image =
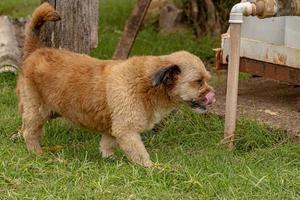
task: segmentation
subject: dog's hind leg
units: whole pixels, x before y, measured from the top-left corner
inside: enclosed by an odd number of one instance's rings
[[[40,145],[42,138],[43,126],[46,121],[47,121],[47,117],[43,116],[40,112],[39,110],[31,110],[29,113],[25,112],[23,116],[23,123],[22,128],[23,126],[22,134],[27,146],[28,150],[34,153],[38,154],[42,154],[44,152],[43,151]]]
[[[22,128],[21,132],[25,141],[28,150],[32,152],[37,154],[41,154],[43,153],[42,149],[40,145],[42,138],[42,131],[44,123],[49,119],[50,112],[45,109],[44,108],[38,95],[29,84],[26,84],[26,87],[24,87],[21,95],[22,95],[23,99],[22,104],[23,102],[22,123]]]
[[[107,134],[103,134],[99,144],[101,153],[102,153],[102,157],[105,158],[109,157],[109,156],[113,155],[114,151],[118,146],[118,145],[116,140],[117,139],[112,136]]]
[[[42,125],[33,125],[30,123],[28,123],[28,128],[26,128],[23,132],[23,136],[26,143],[27,149],[31,152],[35,153],[39,155],[43,153],[43,151],[40,145],[40,142],[42,133]]]

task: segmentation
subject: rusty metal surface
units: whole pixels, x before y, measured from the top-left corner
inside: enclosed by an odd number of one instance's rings
[[[240,60],[240,71],[243,72],[250,73],[250,74],[281,81],[285,81],[291,83],[299,85],[300,83],[300,69],[293,68],[283,65],[270,63],[252,59],[241,57]],[[222,50],[218,49],[215,53],[215,66],[217,70],[227,69],[228,68],[228,64],[222,62],[222,60],[220,56],[221,53],[222,55]]]
[[[240,69],[240,71],[245,72],[256,75],[261,76],[272,79],[282,81],[284,81],[295,84],[300,84],[300,69],[297,69],[289,67],[282,65],[263,62],[251,59],[245,58],[241,58]]]
[[[271,78],[277,80],[287,81],[293,83],[299,83],[300,57],[300,17],[285,17],[277,18],[259,19],[254,17],[245,18],[242,28],[241,48],[240,55],[242,63],[241,64],[241,71],[247,72],[254,74]],[[230,40],[230,35],[226,33],[222,35],[221,49],[216,50],[216,68],[221,69],[225,68],[228,61],[230,46],[229,44]],[[247,62],[244,61],[251,61],[252,66]]]
[[[214,49],[215,55],[215,60],[214,58],[215,64],[214,63],[216,70],[218,70],[227,69],[228,65],[223,63],[222,60],[222,56],[223,52],[221,48],[216,48],[218,49]]]
[[[264,43],[262,42],[244,38],[243,40],[242,38],[242,47],[244,47],[241,51],[241,57],[244,57],[258,60],[266,62],[270,62],[270,63],[283,65],[295,68],[300,68],[300,49],[296,48],[292,48],[284,46],[281,46]]]
[[[241,41],[241,57],[245,57],[247,58],[261,61],[266,62],[288,66],[292,68],[295,68],[300,69],[300,49],[298,48],[294,48],[285,46],[275,45],[251,39],[246,38],[242,38]],[[224,43],[223,50],[223,55],[222,59],[223,64],[228,62],[226,60],[229,54],[229,38],[226,38]]]

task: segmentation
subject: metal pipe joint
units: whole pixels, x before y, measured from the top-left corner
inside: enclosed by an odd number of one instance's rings
[[[256,10],[256,15],[260,18],[276,17],[281,16],[300,16],[300,0],[256,0],[252,2],[255,4]]]
[[[243,16],[249,16],[254,14],[255,12],[256,14],[256,5],[252,3],[248,2],[246,2],[242,1],[242,2],[235,5],[231,10],[230,16],[229,23],[243,23]]]
[[[243,16],[256,16],[260,18],[276,17],[281,16],[300,16],[300,0],[242,0],[241,2],[235,5],[232,9],[230,14],[230,18],[229,22],[232,23],[243,23]]]

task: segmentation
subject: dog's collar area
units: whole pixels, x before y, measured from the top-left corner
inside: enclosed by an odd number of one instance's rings
[[[203,102],[195,101],[186,101],[187,104],[191,107],[193,111],[197,113],[202,114],[207,112],[207,108]]]
[[[207,109],[204,103],[205,102],[193,101],[186,101],[187,104],[193,109],[197,109],[206,110]]]

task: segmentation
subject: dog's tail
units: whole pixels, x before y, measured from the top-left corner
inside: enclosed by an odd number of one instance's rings
[[[45,22],[50,21],[57,21],[61,19],[59,15],[55,10],[49,3],[45,2],[35,9],[35,11],[33,12],[31,20],[26,24],[25,38],[24,49],[24,54],[23,59],[26,59],[29,55],[42,46],[39,36],[40,36],[40,31]]]

